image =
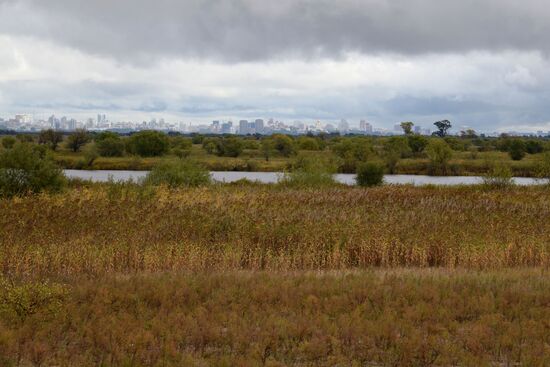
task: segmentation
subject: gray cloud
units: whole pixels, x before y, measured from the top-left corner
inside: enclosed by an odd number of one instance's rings
[[[41,37],[91,53],[115,57],[125,62],[151,61],[159,57],[188,57],[209,58],[226,61],[242,61],[292,57],[311,58],[319,56],[336,58],[347,52],[418,54],[426,53],[463,52],[473,50],[536,50],[546,53],[550,47],[547,37],[550,32],[550,8],[546,0],[465,0],[455,1],[433,0],[284,0],[271,1],[251,0],[93,0],[0,0],[0,13],[4,15],[0,27],[0,32]]]

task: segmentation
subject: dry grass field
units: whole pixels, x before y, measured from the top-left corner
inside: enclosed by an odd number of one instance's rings
[[[430,187],[386,186],[369,189],[336,186],[323,189],[293,189],[269,185],[220,185],[189,189],[150,188],[128,184],[76,184],[66,192],[0,200],[0,366],[464,366],[545,366],[550,364],[550,192],[546,187],[513,187],[502,190],[473,187]]]

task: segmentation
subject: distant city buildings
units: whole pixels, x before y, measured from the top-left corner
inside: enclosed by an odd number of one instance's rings
[[[377,128],[365,119],[350,123],[347,119],[341,119],[336,122],[332,121],[324,122],[319,120],[307,121],[301,121],[297,120],[289,123],[271,118],[265,120],[261,118],[239,120],[238,124],[234,124],[231,120],[214,120],[209,124],[201,124],[186,122],[169,122],[162,118],[152,118],[148,121],[137,122],[133,121],[110,121],[105,114],[97,114],[97,118],[87,118],[80,120],[66,116],[59,117],[52,115],[47,118],[36,118],[30,114],[17,114],[12,117],[6,118],[0,118],[0,129],[27,132],[36,132],[46,129],[53,129],[63,131],[73,131],[77,129],[98,130],[108,130],[120,132],[128,132],[151,129],[169,132],[211,134],[238,134],[242,135],[257,134],[263,134],[267,135],[277,133],[294,135],[305,134],[336,133],[345,134],[385,136],[390,135],[400,135],[404,132],[399,124],[395,124],[392,129]],[[550,137],[550,131],[546,132],[539,130],[535,132],[523,132],[506,131],[509,135]],[[414,124],[413,131],[416,134],[430,136],[432,124],[427,123],[423,126],[419,124]],[[485,133],[485,136],[498,136],[505,131]],[[460,128],[452,134],[460,134]]]

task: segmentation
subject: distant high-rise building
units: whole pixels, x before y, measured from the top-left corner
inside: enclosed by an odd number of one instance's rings
[[[67,129],[70,130],[76,130],[77,126],[77,121],[75,119],[71,119],[67,121]]]
[[[365,120],[361,120],[360,123],[360,131],[364,132],[368,134],[371,134],[373,131],[373,129],[372,125]]]
[[[223,123],[222,122],[221,129],[221,133],[224,134],[228,134],[232,133],[232,123],[230,120],[229,122]]]
[[[244,135],[248,134],[249,132],[249,124],[247,120],[240,120],[239,123],[239,134]]]
[[[341,119],[340,123],[338,125],[338,130],[342,133],[347,133],[349,130],[349,125],[346,119]]]
[[[262,119],[256,119],[255,122],[255,129],[256,133],[263,133],[264,129],[264,120]]]
[[[414,133],[417,134],[421,134],[421,130],[422,130],[420,126],[414,126]]]

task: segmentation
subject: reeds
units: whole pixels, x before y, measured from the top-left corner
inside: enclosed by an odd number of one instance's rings
[[[221,185],[205,188],[171,190],[160,188],[145,190],[136,185],[99,184],[70,190],[64,194],[0,200],[0,269],[3,274],[28,276],[75,275],[97,276],[106,274],[169,271],[236,270],[323,270],[380,267],[433,267],[491,269],[519,267],[549,267],[550,261],[550,191],[543,187],[513,188],[503,191],[474,187],[439,188],[387,187],[368,189],[341,187],[301,190],[259,185],[245,186]]]

